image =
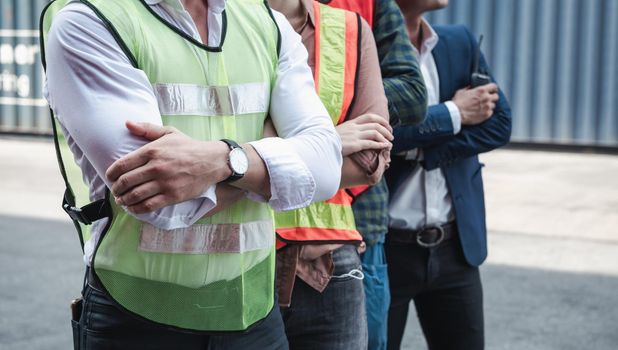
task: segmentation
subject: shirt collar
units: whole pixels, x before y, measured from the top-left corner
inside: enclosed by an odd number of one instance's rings
[[[315,22],[314,15],[315,17],[314,10],[314,6],[313,1],[315,0],[302,0],[301,2],[308,14],[308,16],[307,21],[311,22],[313,26],[314,25],[315,27]]]
[[[145,3],[150,6],[153,6],[162,3],[166,3],[176,9],[180,9],[185,10],[181,0],[145,0]],[[221,14],[225,8],[226,0],[209,0],[208,3],[209,10],[216,14]]]
[[[420,55],[425,55],[430,53],[436,46],[439,40],[439,36],[427,21],[423,18],[421,22],[421,28],[423,37],[422,38],[421,50]],[[415,46],[415,50],[419,53]]]

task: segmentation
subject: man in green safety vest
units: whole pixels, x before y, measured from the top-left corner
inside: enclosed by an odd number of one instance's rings
[[[74,325],[76,347],[92,349],[183,348],[277,349],[288,348],[274,294],[275,243],[273,210],[292,210],[332,197],[338,188],[342,167],[341,143],[327,112],[315,91],[305,48],[286,19],[259,0],[55,0],[44,9],[41,20],[43,61],[47,74],[45,95],[53,112],[59,165],[67,186],[63,206],[77,227],[88,269],[82,313]],[[268,114],[281,137],[263,138],[263,124]]]

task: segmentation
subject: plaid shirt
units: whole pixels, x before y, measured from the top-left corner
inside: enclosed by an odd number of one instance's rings
[[[414,51],[407,32],[402,14],[394,0],[376,0],[376,10],[373,32],[378,48],[378,52],[390,116],[391,124],[417,124],[423,121],[426,111],[426,90]],[[355,200],[353,207],[357,228],[369,246],[382,241],[388,228],[388,188],[383,178],[379,183],[369,189]]]
[[[376,11],[373,32],[376,41],[385,91],[388,103],[391,124],[418,124],[423,121],[426,113],[427,105],[426,91],[419,65],[406,29],[404,19],[395,0],[376,0]]]

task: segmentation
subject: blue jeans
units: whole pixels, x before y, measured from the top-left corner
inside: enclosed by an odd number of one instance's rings
[[[347,245],[333,252],[334,271],[333,277],[324,291],[320,293],[296,277],[290,307],[281,309],[290,349],[341,350],[363,350],[367,348],[367,328],[363,284],[359,274],[352,271],[361,269],[360,259],[355,246]]]
[[[368,350],[382,350],[387,348],[387,329],[388,313],[390,301],[390,294],[386,260],[384,249],[384,237],[380,241],[371,246],[368,246],[361,258],[364,275],[364,286],[366,302],[366,308],[368,327]]]

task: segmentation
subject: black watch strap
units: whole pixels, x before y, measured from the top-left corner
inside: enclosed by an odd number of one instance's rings
[[[236,181],[240,179],[244,176],[244,174],[240,174],[235,172],[228,159],[228,165],[231,169],[232,173],[229,177],[222,181],[222,183],[227,183]],[[230,152],[235,149],[240,148],[241,148],[240,145],[236,142],[232,140],[226,139],[219,140],[227,144],[230,150]]]

